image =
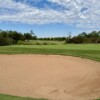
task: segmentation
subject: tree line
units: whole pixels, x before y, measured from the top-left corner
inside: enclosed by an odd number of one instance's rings
[[[19,40],[24,41],[34,40],[33,39],[35,40],[37,38],[33,32],[34,31],[31,31],[27,33],[22,34],[22,33],[15,31],[4,31],[0,30],[0,46],[7,45],[17,44],[17,43]]]
[[[64,37],[58,37],[44,38],[38,38],[41,40],[52,40],[57,41],[55,40],[60,41],[65,41],[65,43],[73,43],[77,44],[86,43],[100,43],[100,31],[93,31],[89,33],[83,32],[80,34],[76,36],[71,36],[71,34],[68,35],[70,36]]]
[[[84,43],[100,43],[100,31],[93,31],[89,33],[83,32],[80,34],[76,36],[71,36],[71,34],[68,35],[70,36],[64,37],[55,37],[41,38],[37,38],[37,37],[32,30],[30,32],[24,33],[22,34],[21,32],[13,31],[6,31],[0,30],[0,46],[7,45],[17,44],[19,40],[20,41],[25,41],[29,42],[29,40],[45,40],[60,41],[65,41],[65,43],[77,43],[75,44]]]
[[[84,43],[100,43],[100,31],[93,31],[89,33],[83,32],[80,34],[76,36],[72,37],[71,36],[71,35],[68,36],[66,40],[66,43],[77,43],[75,44]]]

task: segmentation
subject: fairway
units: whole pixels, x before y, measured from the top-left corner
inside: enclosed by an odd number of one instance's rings
[[[25,55],[21,55],[17,54],[19,55],[0,55],[0,93],[5,94],[20,96],[25,97],[42,98],[46,98],[50,100],[86,100],[95,99],[100,97],[100,62],[93,61],[81,58],[67,56],[51,55],[30,55],[23,54]],[[24,99],[27,100],[27,99],[28,98]],[[6,96],[1,96],[4,97]]]
[[[0,46],[0,54],[46,54],[61,55],[76,56],[84,58],[92,59],[93,60],[100,61],[100,44],[67,44],[65,45],[20,45],[4,46]]]

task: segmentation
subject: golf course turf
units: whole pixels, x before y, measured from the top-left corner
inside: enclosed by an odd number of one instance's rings
[[[86,58],[93,60],[100,61],[100,44],[68,44],[64,45],[19,45],[5,46],[1,46],[0,49],[0,54],[43,54],[62,55],[75,56],[79,57]]]
[[[78,57],[85,58],[93,60],[100,62],[100,44],[67,44],[65,45],[20,45],[4,46],[0,46],[0,54],[39,54],[54,55],[61,55],[70,56],[74,56]],[[38,99],[28,98],[13,96],[8,95],[0,94],[0,100],[48,100],[46,99]],[[100,100],[100,99],[96,99],[99,100]]]
[[[33,98],[24,97],[12,96],[8,95],[0,94],[0,100],[48,100],[46,99],[41,99],[43,98],[39,99]]]

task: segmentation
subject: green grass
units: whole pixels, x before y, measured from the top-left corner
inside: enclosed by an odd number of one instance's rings
[[[48,40],[50,41],[46,40],[31,40],[30,43],[37,44],[37,43],[44,44],[44,43],[53,45],[53,44],[57,45],[60,44],[64,44],[65,41],[56,41]]]
[[[0,100],[48,100],[46,99],[37,99],[25,97],[12,96],[8,95],[0,94]]]
[[[4,46],[0,46],[0,54],[48,54],[59,55],[63,55],[76,56],[84,58],[92,59],[93,60],[100,61],[100,44],[65,44],[67,45],[62,44],[64,45],[20,45]]]
[[[57,41],[45,40],[30,40],[29,42],[27,41],[18,41],[18,43],[16,44],[23,45],[60,45],[65,43],[65,41]]]

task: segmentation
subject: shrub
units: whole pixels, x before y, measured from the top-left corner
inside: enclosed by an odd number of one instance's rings
[[[37,42],[36,41],[36,45],[41,45],[41,43]]]
[[[0,46],[8,45],[9,44],[6,38],[0,36]]]
[[[48,43],[44,42],[43,45],[48,45]]]

